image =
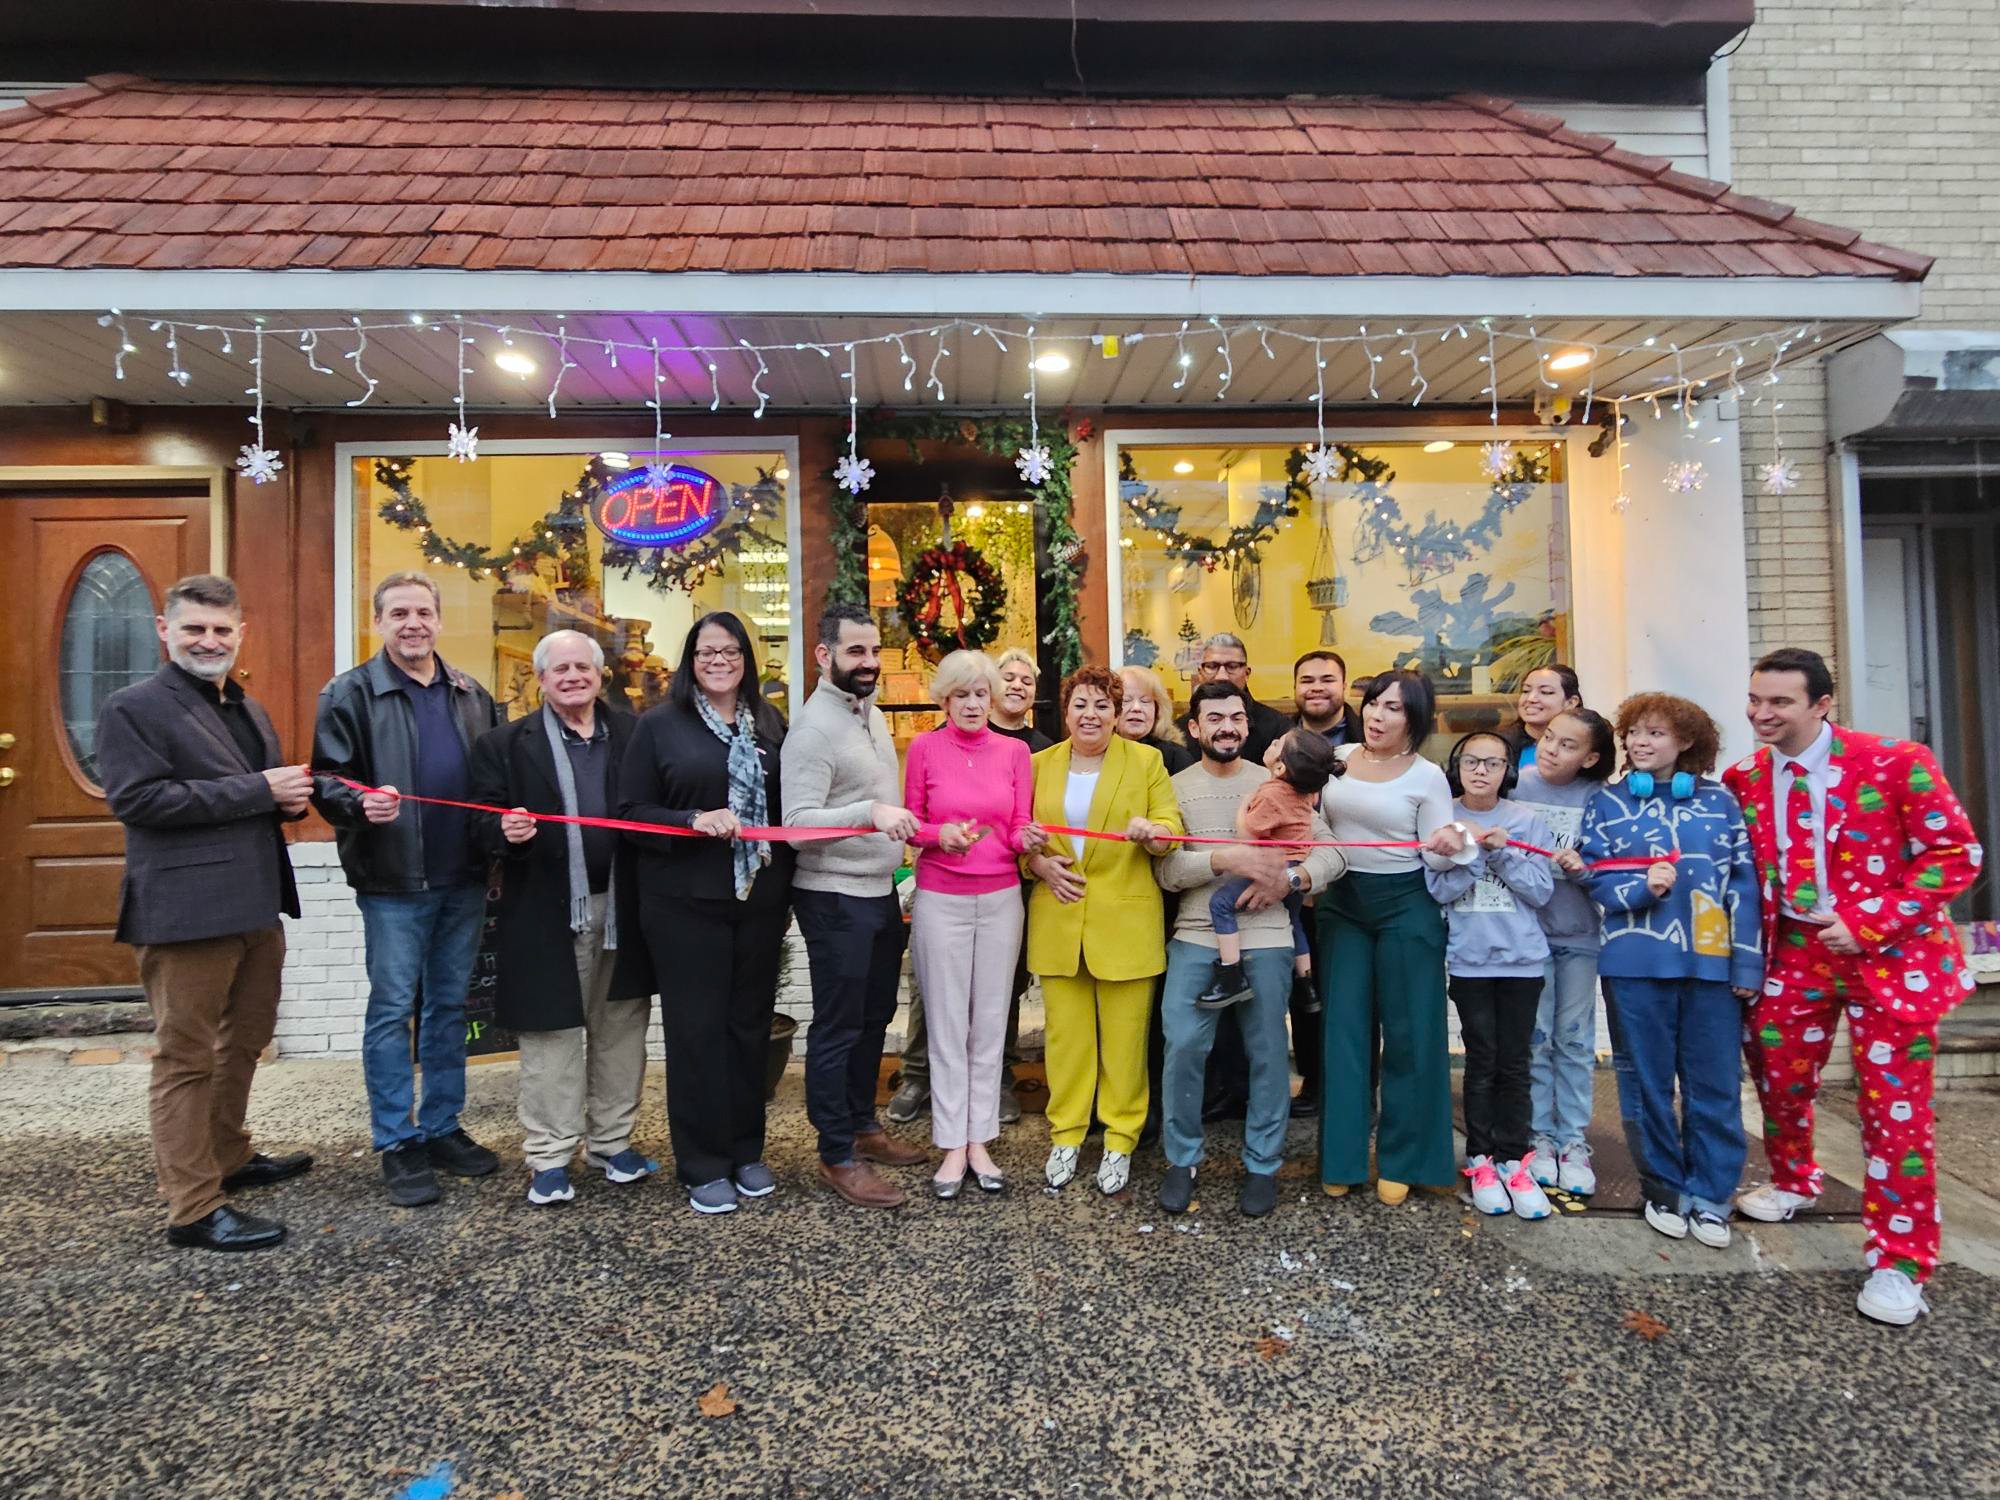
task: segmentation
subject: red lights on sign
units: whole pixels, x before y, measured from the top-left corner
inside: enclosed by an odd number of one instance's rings
[[[606,537],[636,547],[679,546],[709,532],[722,523],[729,508],[729,494],[721,482],[705,472],[682,464],[648,465],[608,485],[592,507],[592,520]]]

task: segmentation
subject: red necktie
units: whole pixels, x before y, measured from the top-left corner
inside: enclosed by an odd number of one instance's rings
[[[1786,902],[1791,911],[1801,915],[1810,915],[1818,908],[1820,896],[1814,848],[1809,780],[1802,764],[1793,760],[1786,769],[1791,778],[1787,789],[1784,812],[1789,839],[1786,861]]]

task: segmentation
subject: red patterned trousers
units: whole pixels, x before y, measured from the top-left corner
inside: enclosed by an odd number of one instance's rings
[[[1895,1017],[1869,1002],[1860,967],[1871,959],[1833,954],[1810,927],[1781,921],[1762,994],[1747,1017],[1745,1052],[1760,1093],[1764,1116],[1764,1141],[1774,1187],[1817,1197],[1823,1177],[1814,1155],[1814,1103],[1843,1006],[1849,1025],[1866,1171],[1864,1214],[1867,1264],[1895,1266],[1922,1283],[1934,1270],[1938,1255],[1940,1210],[1936,1193],[1933,1073],[1936,1022],[1918,1024]]]

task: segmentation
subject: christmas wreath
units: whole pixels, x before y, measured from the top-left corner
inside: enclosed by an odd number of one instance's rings
[[[960,540],[948,546],[926,549],[908,567],[897,596],[898,613],[921,651],[932,658],[949,649],[982,649],[996,640],[1005,611],[1005,593],[1000,571],[977,549]],[[977,587],[968,601],[965,584],[969,582]],[[947,601],[956,623],[945,620]]]

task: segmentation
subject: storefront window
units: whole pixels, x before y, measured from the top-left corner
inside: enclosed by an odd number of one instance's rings
[[[712,610],[729,610],[743,619],[756,646],[766,693],[787,713],[793,624],[787,524],[791,474],[783,452],[678,450],[646,468],[649,455],[577,453],[487,454],[467,465],[442,457],[365,456],[353,459],[355,661],[364,660],[381,647],[373,628],[372,591],[379,579],[401,570],[422,570],[438,582],[443,600],[439,655],[487,685],[512,718],[540,703],[531,663],[535,642],[554,629],[573,628],[595,637],[606,653],[610,696],[640,712],[661,700],[692,620]]]
[[[1251,689],[1265,702],[1289,704],[1292,661],[1311,646],[1328,645],[1347,661],[1351,681],[1388,669],[1413,666],[1432,677],[1446,712],[1503,702],[1534,666],[1569,656],[1566,511],[1561,445],[1544,442],[1509,445],[1415,440],[1338,446],[1339,478],[1313,485],[1306,474],[1303,446],[1134,444],[1120,449],[1117,499],[1124,663],[1153,666],[1183,702],[1193,686],[1202,642],[1219,631],[1242,637],[1252,666]]]

